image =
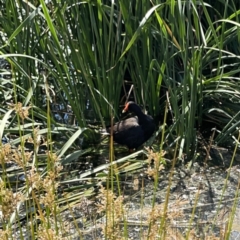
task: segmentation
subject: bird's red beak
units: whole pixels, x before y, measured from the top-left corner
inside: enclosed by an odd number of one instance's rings
[[[123,113],[127,112],[128,110],[129,103],[126,103],[125,107],[122,112]]]

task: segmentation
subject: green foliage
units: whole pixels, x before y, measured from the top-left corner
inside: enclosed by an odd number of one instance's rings
[[[3,229],[11,229],[11,225],[20,221],[19,210],[24,204],[31,217],[37,215],[47,230],[49,230],[51,216],[58,216],[57,207],[62,204],[79,203],[79,197],[92,196],[98,181],[105,182],[106,178],[111,178],[111,189],[116,183],[120,196],[121,192],[118,179],[120,174],[142,168],[142,163],[134,158],[141,156],[146,163],[155,158],[157,168],[153,172],[156,190],[158,185],[159,162],[163,161],[161,153],[166,147],[174,148],[174,162],[186,155],[190,159],[195,159],[198,145],[198,130],[209,124],[217,129],[215,141],[218,144],[229,143],[229,138],[239,144],[236,134],[239,128],[240,119],[239,54],[240,26],[239,21],[240,7],[238,1],[201,1],[123,0],[115,1],[99,0],[75,1],[54,0],[20,1],[0,0],[0,99],[1,103],[0,140],[6,134],[11,135],[11,146],[1,144],[1,190],[1,201],[14,208],[9,212],[4,212],[5,221],[2,225]],[[164,122],[159,154],[142,150],[132,155],[115,160],[111,140],[110,149],[110,162],[79,174],[76,168],[71,173],[79,176],[59,181],[64,174],[68,176],[68,172],[60,173],[60,165],[67,168],[82,156],[94,157],[98,149],[89,147],[92,140],[103,140],[95,130],[89,128],[88,123],[101,122],[103,128],[112,116],[117,117],[119,113],[118,108],[127,98],[123,94],[123,89],[133,83],[135,100],[142,105],[159,121]],[[8,198],[3,197],[5,192],[14,195],[9,189],[16,183],[15,176],[24,175],[27,181],[16,190],[22,193],[22,198],[8,204]],[[70,105],[72,112],[72,122],[58,123],[54,108],[56,104],[63,105],[67,113]],[[5,151],[11,149],[10,158],[17,155],[21,161],[17,162],[18,170],[7,168]],[[57,182],[61,185],[63,191],[72,193],[63,199],[56,195]],[[46,150],[44,154],[39,153],[42,146],[38,136],[45,136]],[[158,234],[164,237],[166,218],[163,216]],[[166,216],[171,183],[172,169],[164,210]],[[47,220],[43,217],[42,206],[38,196],[43,197]],[[28,140],[33,142],[31,156],[26,149]],[[45,192],[51,195],[52,205],[48,205]],[[133,163],[117,169],[117,164],[122,164],[127,161]],[[149,234],[156,222],[154,218],[149,226]],[[83,139],[87,146],[83,150],[83,145],[77,143]],[[31,224],[32,238],[36,230]],[[111,203],[115,203],[116,197],[112,196]],[[104,156],[102,148],[97,152]],[[58,237],[58,226],[54,226]],[[69,188],[67,184],[76,184]],[[116,214],[112,208],[109,212]]]

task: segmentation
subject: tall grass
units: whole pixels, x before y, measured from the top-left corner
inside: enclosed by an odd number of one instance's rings
[[[7,59],[10,69],[1,69],[0,90],[2,94],[0,111],[2,116],[0,132],[1,139],[5,134],[17,134],[11,143],[20,149],[11,153],[16,156],[20,153],[23,163],[20,173],[27,176],[30,165],[32,171],[26,185],[21,188],[23,196],[17,196],[13,205],[14,213],[5,212],[7,217],[3,225],[5,231],[20,218],[17,210],[31,197],[27,210],[34,206],[34,217],[38,211],[48,239],[53,233],[49,231],[51,214],[58,215],[57,204],[50,205],[48,201],[53,198],[62,204],[65,199],[58,199],[55,193],[57,187],[53,180],[60,178],[58,160],[63,165],[67,165],[77,158],[89,152],[93,153],[97,151],[89,146],[84,150],[75,142],[96,133],[86,127],[91,123],[100,121],[102,126],[110,122],[112,115],[117,118],[119,114],[119,107],[126,99],[122,91],[127,84],[133,84],[135,101],[142,105],[159,122],[164,123],[164,131],[160,145],[161,150],[169,146],[174,149],[174,163],[179,159],[197,159],[197,153],[199,130],[209,123],[211,127],[216,127],[216,137],[214,141],[218,144],[229,143],[229,138],[238,143],[236,133],[239,126],[239,100],[240,94],[239,83],[239,4],[234,1],[143,1],[130,1],[126,0],[114,1],[44,1],[16,1],[0,0],[0,59]],[[107,192],[102,188],[102,198],[106,197],[110,204],[104,209],[119,218],[115,223],[120,227],[123,212],[115,212],[114,205],[123,210],[123,202],[114,195],[106,196],[113,187],[113,178],[118,179],[118,170],[114,165],[127,161],[129,157],[115,161],[111,142],[110,153],[111,163],[81,174],[79,178],[81,182],[76,188],[83,191],[67,198],[69,206],[80,196],[93,194],[92,187],[97,185],[88,181],[92,173],[99,174],[96,179],[107,179],[108,175],[102,171],[111,166],[111,184]],[[74,120],[71,126],[61,124],[57,121],[53,107],[59,103],[67,113],[70,105]],[[35,195],[33,179],[47,178],[46,185],[42,184],[39,192],[46,192],[49,199],[38,199]],[[27,157],[24,153],[27,138],[34,143],[33,163],[27,164]],[[35,137],[42,134],[46,137],[45,141],[49,154],[39,154],[39,140]],[[156,231],[164,238],[166,218],[158,213],[157,218],[161,218],[161,228]],[[114,236],[115,229],[117,234],[120,228],[114,228],[114,216],[107,215],[113,229],[104,229]],[[160,222],[150,219],[148,234],[152,233]],[[141,168],[142,164],[138,162],[128,168],[122,167],[122,171]],[[7,179],[9,175],[4,162],[2,163],[3,177]],[[42,202],[47,206],[47,220],[43,218]],[[12,196],[7,190],[12,183],[5,182],[1,189]],[[66,142],[62,145],[58,137],[53,141],[52,135],[64,137]],[[167,213],[169,189],[163,211]],[[42,170],[40,162],[47,158],[47,164]],[[144,151],[140,151],[130,157],[143,153],[149,156],[154,156]],[[55,218],[55,233],[58,234],[58,222]],[[154,157],[158,160],[162,158],[162,151]],[[124,219],[124,237],[128,236]],[[59,144],[57,151],[52,148],[53,144]],[[166,121],[165,105],[169,111]],[[69,181],[62,181],[62,185],[73,183]],[[157,210],[153,201],[153,215]],[[30,230],[34,236],[34,227]],[[7,151],[2,144],[2,151]],[[157,176],[155,186],[159,183]],[[6,79],[5,72],[10,77]],[[121,192],[118,184],[119,196]],[[187,235],[190,236],[190,227]],[[23,197],[24,201],[18,200]]]
[[[197,146],[196,138],[198,129],[206,118],[220,126],[219,131],[224,120],[226,125],[239,110],[235,103],[239,101],[238,75],[239,69],[238,50],[236,46],[239,36],[238,9],[234,2],[224,5],[224,11],[217,8],[212,8],[210,4],[202,1],[198,2],[193,1],[181,2],[170,1],[164,2],[134,1],[130,4],[123,0],[118,2],[98,1],[73,2],[71,4],[59,1],[53,1],[47,4],[42,0],[40,5],[35,5],[29,2],[1,2],[1,7],[5,9],[1,16],[2,35],[1,42],[2,53],[21,54],[8,56],[12,68],[16,73],[15,82],[19,93],[18,98],[26,99],[29,89],[32,89],[31,101],[38,107],[42,107],[41,96],[41,87],[50,88],[52,101],[56,101],[56,95],[61,103],[70,104],[80,126],[86,126],[86,109],[91,108],[93,113],[92,117],[101,121],[103,126],[112,113],[118,117],[118,109],[122,95],[125,77],[134,85],[135,100],[143,105],[153,116],[161,116],[165,105],[167,91],[169,97],[168,101],[170,110],[172,115],[168,132],[179,138],[180,144],[189,157],[193,155]],[[220,97],[231,107],[219,107]],[[46,78],[42,78],[41,71],[46,71]],[[238,122],[237,116],[234,122]]]

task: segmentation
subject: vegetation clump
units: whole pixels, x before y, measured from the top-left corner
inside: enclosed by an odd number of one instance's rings
[[[237,206],[239,183],[231,194],[231,211],[223,227],[218,220],[226,193],[229,176],[235,178],[234,166],[239,164],[234,157],[238,154],[239,142],[240,107],[239,66],[239,24],[240,4],[236,1],[135,1],[120,0],[116,1],[12,1],[0,0],[0,140],[0,215],[0,239],[79,239],[91,235],[93,240],[103,236],[107,239],[128,239],[133,231],[138,228],[137,239],[168,239],[172,236],[182,239],[229,239],[234,226],[234,218]],[[152,124],[157,126],[153,136],[142,146],[132,153],[127,152],[125,148],[114,144],[111,132],[107,137],[101,131],[123,118],[119,110],[128,101],[135,101],[144,112],[154,117]],[[214,209],[216,216],[208,218],[213,225],[199,223],[196,212],[207,202],[201,202],[209,182],[206,178],[210,164],[219,169],[213,162],[220,157],[221,168],[228,169],[224,183],[221,187],[222,192]],[[182,176],[193,178],[199,174],[206,177],[199,178],[191,193],[182,187],[184,180]],[[235,149],[229,161],[223,158],[220,147]],[[177,199],[171,193],[180,188],[189,199]],[[133,201],[138,210],[129,212],[133,192],[139,196]],[[178,220],[187,215],[187,225],[181,225]],[[211,196],[218,195],[218,189],[210,187]],[[148,193],[151,193],[151,202],[147,205]],[[185,203],[190,201],[192,205],[185,208]],[[174,185],[176,179],[182,184]],[[160,191],[164,184],[164,192]]]

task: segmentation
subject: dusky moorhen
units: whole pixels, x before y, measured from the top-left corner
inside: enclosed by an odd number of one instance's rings
[[[122,145],[126,145],[130,150],[138,148],[141,145],[145,142],[151,137],[155,130],[155,125],[154,121],[152,117],[143,113],[140,107],[134,102],[130,101],[131,102],[127,102],[123,111],[124,112],[130,111],[136,114],[136,116],[128,118],[124,120],[118,122],[113,125],[113,132],[112,130],[113,136],[113,140],[117,143]],[[107,132],[111,134],[111,127],[107,127]]]

